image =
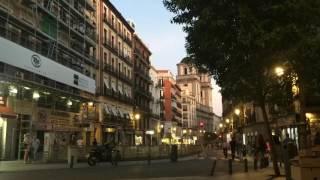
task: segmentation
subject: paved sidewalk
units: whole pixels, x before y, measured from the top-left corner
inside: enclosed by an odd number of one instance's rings
[[[248,173],[236,173],[232,175],[223,175],[204,177],[195,176],[187,177],[177,177],[171,178],[173,177],[152,178],[144,179],[145,180],[213,180],[211,179],[218,180],[272,180],[285,180],[285,177],[280,177],[272,178],[273,170],[272,168],[266,168],[268,169],[259,170],[254,172],[252,171]],[[138,180],[136,179],[125,179],[128,180]]]
[[[0,161],[0,172],[5,172],[26,171],[44,170],[57,169],[64,169],[69,168],[67,163],[39,163],[25,164],[24,161]],[[119,166],[141,165],[146,165],[147,163],[146,159],[145,161],[127,161],[119,162]],[[201,156],[200,158],[196,155],[192,156],[184,157],[182,157],[177,160],[180,161],[189,161],[187,160],[201,159]],[[82,162],[74,165],[74,168],[89,168],[89,166],[86,162]],[[161,160],[151,160],[151,164],[158,163],[166,163],[170,161],[169,159],[163,159]],[[111,163],[107,162],[102,162],[104,163],[99,163],[95,166],[111,166]]]

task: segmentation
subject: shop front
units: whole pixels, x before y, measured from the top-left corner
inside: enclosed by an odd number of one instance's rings
[[[0,160],[10,160],[15,159],[15,154],[16,144],[15,140],[17,135],[16,131],[17,123],[17,115],[10,110],[10,109],[3,106],[1,107],[0,108]]]

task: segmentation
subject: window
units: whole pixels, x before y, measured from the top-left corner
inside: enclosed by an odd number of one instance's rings
[[[184,84],[185,87],[189,86],[187,85],[189,84]]]
[[[111,63],[113,69],[114,65],[114,58],[112,58],[112,63],[111,61],[112,65]]]
[[[161,89],[160,91],[160,97],[163,97],[164,95],[163,91]]]
[[[102,43],[106,44],[107,42],[107,31],[108,30],[104,29],[103,36],[104,42]]]
[[[106,64],[107,64],[107,53],[105,52],[104,51],[104,55],[103,60],[104,58],[103,63]]]
[[[188,74],[187,69],[188,68],[184,68],[184,75],[187,75]]]
[[[114,37],[113,35],[111,39],[112,47],[114,47]]]
[[[121,63],[119,61],[118,65],[118,69],[120,73],[121,71]]]
[[[114,24],[115,17],[114,19],[114,15],[112,15],[112,23],[111,21],[112,25],[113,27],[115,23]]]
[[[108,18],[107,17],[107,9],[104,5],[104,12],[103,10],[104,14],[102,15],[104,15],[104,19]]]

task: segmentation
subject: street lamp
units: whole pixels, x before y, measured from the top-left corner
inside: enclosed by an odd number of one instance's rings
[[[240,115],[240,109],[236,108],[238,109],[235,109],[234,113],[238,116]]]
[[[138,113],[134,115],[135,119],[138,120],[140,119],[140,114]]]
[[[230,123],[230,119],[227,118],[226,121],[227,125],[228,124]]]
[[[220,128],[223,128],[223,124],[221,122],[219,125]]]
[[[276,67],[274,71],[277,76],[279,77],[283,75],[284,73],[284,69],[282,67],[278,66],[279,67]]]

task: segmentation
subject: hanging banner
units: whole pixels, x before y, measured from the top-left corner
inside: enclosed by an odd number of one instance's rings
[[[0,61],[7,64],[29,71],[62,83],[94,94],[96,87],[95,80],[76,71],[62,65],[48,58],[34,52],[15,43],[1,37],[0,38]]]

